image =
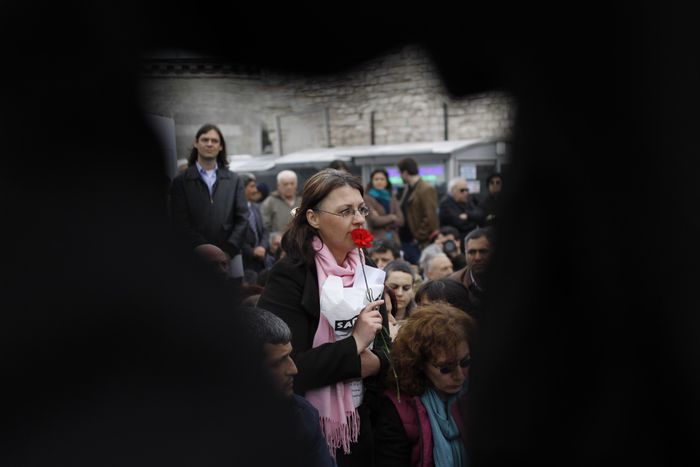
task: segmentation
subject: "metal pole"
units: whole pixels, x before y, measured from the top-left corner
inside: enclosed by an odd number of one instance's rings
[[[277,133],[278,151],[280,156],[284,155],[282,141],[282,135],[281,118],[280,116],[276,116],[276,129]]]
[[[443,111],[444,131],[444,139],[445,141],[449,140],[448,125],[448,107],[447,103],[443,103]]]
[[[375,111],[371,111],[370,116],[370,141],[371,145],[375,145]]]
[[[332,147],[331,144],[331,139],[330,118],[329,109],[327,106],[324,110],[325,119],[326,133],[326,143],[327,147]]]

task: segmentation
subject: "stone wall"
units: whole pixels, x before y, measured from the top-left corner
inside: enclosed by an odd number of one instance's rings
[[[175,119],[177,157],[186,157],[197,129],[206,121],[219,124],[227,140],[229,154],[246,154],[279,153],[278,124],[282,130],[282,149],[285,154],[308,147],[333,146],[382,144],[445,140],[445,120],[450,140],[480,137],[508,138],[512,127],[515,102],[508,96],[494,91],[455,100],[448,95],[427,55],[418,46],[405,48],[367,62],[340,75],[311,77],[283,75],[265,70],[244,70],[228,67],[196,64],[174,66],[170,63],[153,61],[143,66],[142,99],[145,112]],[[265,147],[265,138],[269,139],[270,147]]]

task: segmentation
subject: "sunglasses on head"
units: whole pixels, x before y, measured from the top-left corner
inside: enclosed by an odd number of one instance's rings
[[[443,365],[439,366],[434,364],[431,364],[436,368],[438,368],[441,374],[448,374],[454,372],[458,364],[462,368],[466,368],[470,365],[471,361],[471,356],[467,355],[461,360],[456,364]]]

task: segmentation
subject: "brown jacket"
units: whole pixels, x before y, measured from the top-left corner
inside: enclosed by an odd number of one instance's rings
[[[438,211],[438,204],[437,193],[434,187],[422,180],[418,180],[413,190],[406,201],[406,222],[414,238],[422,248],[426,244],[431,233],[439,228]],[[406,186],[403,196],[406,196]]]
[[[391,240],[396,243],[400,244],[398,233],[398,228],[404,225],[404,217],[402,212],[394,195],[392,193],[390,208],[390,212],[387,213],[382,204],[373,197],[365,193],[364,201],[370,208],[370,213],[367,219],[367,224],[368,228],[374,237],[378,239],[385,238]],[[396,220],[391,220],[391,214],[396,215]]]

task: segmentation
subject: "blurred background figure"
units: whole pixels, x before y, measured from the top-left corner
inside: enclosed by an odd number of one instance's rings
[[[350,169],[346,163],[347,162],[345,162],[341,160],[334,160],[329,164],[328,168],[332,168],[337,170],[341,170],[347,172],[347,173],[351,173]]]
[[[500,210],[499,204],[500,205],[502,185],[503,179],[500,173],[497,172],[490,175],[487,179],[488,194],[487,194],[480,204],[485,216],[485,225],[490,226],[496,223],[497,214]]]
[[[383,239],[396,242],[400,241],[398,234],[398,229],[404,225],[404,217],[394,193],[389,178],[388,173],[383,169],[376,169],[371,173],[369,182],[366,187],[365,200],[366,204],[370,207],[370,213],[367,219],[367,227],[376,239]]]
[[[399,203],[405,218],[404,226],[399,229],[400,238],[405,260],[413,264],[418,264],[421,249],[428,244],[430,234],[439,228],[437,191],[432,185],[422,180],[418,168],[417,162],[412,158],[405,158],[396,163],[405,186]]]
[[[396,259],[401,259],[399,248],[397,244],[392,241],[379,239],[381,240],[375,240],[372,245],[368,250],[369,257],[375,264],[378,268],[383,270],[388,263]]]
[[[265,228],[269,232],[284,232],[291,218],[291,210],[300,205],[301,198],[297,193],[297,174],[290,170],[283,170],[277,174],[277,190],[272,192],[265,200],[262,204],[261,211]]]
[[[477,205],[476,200],[470,196],[467,181],[463,178],[454,178],[448,182],[448,192],[443,198],[439,206],[439,216],[441,225],[455,227],[459,232],[458,238],[464,238],[469,232],[483,224],[485,216],[483,210]]]
[[[257,195],[255,197],[255,201],[256,203],[261,205],[269,195],[269,188],[266,182],[259,182],[256,186],[258,191]]]
[[[415,297],[415,301],[417,305],[424,305],[435,302],[443,301],[465,312],[469,313],[470,302],[468,292],[461,284],[454,280],[447,278],[435,279],[423,283],[416,292]]]
[[[258,192],[255,175],[248,173],[241,175],[248,209],[248,227],[242,247],[242,257],[244,270],[250,270],[258,272],[266,267],[266,258],[269,246],[269,236],[267,231],[264,226],[262,215],[258,205],[255,201]]]
[[[434,280],[446,277],[453,273],[453,268],[452,263],[447,255],[441,252],[429,258],[426,262],[424,273],[424,277],[426,281]]]

